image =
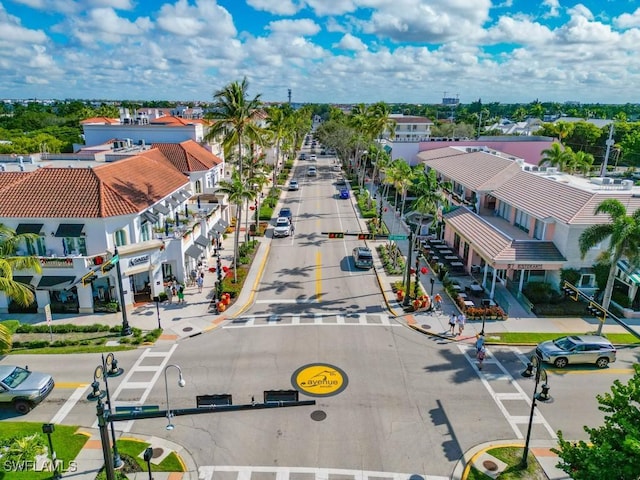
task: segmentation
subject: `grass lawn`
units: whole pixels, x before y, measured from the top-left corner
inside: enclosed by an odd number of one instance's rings
[[[509,466],[495,478],[499,480],[515,480],[519,479],[534,480],[547,480],[546,474],[533,455],[528,455],[528,465],[526,469],[521,469],[519,465],[523,454],[523,448],[515,447],[498,447],[487,451],[487,453],[507,464]],[[468,480],[491,480],[492,478],[472,466],[467,477]]]
[[[520,344],[523,345],[536,345],[540,342],[548,340],[552,340],[565,335],[584,335],[586,332],[566,333],[568,334],[538,332],[534,333],[528,332],[502,332],[500,333],[487,333],[486,338],[487,342],[492,343]],[[627,345],[640,344],[640,340],[636,337],[630,334],[618,333],[604,334],[614,345]]]
[[[143,471],[147,471],[147,465],[141,455],[144,450],[151,445],[142,441],[134,439],[122,439],[117,441],[118,450],[121,455],[125,454],[134,459],[135,459]],[[185,469],[175,453],[176,452],[171,452],[160,464],[156,465],[151,462],[151,470],[159,472],[181,472]]]
[[[65,468],[69,467],[69,463],[76,458],[78,454],[89,437],[85,435],[76,433],[79,427],[75,426],[55,425],[55,430],[51,435],[54,449],[58,460],[60,460]],[[2,422],[0,430],[0,444],[4,440],[16,437],[21,438],[36,433],[40,435],[47,446],[48,444],[47,436],[42,431],[42,423],[18,422]],[[22,471],[15,471],[19,465],[15,464],[11,472],[6,463],[0,464],[0,479],[7,480],[33,480],[48,479],[52,477],[51,472],[37,472],[32,470]],[[25,457],[24,461],[30,461],[34,459]]]

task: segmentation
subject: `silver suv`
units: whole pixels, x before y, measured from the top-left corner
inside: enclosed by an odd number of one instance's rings
[[[546,341],[539,344],[536,349],[536,353],[544,362],[551,363],[558,368],[563,368],[570,364],[594,364],[599,368],[604,368],[616,360],[616,350],[609,340],[601,336],[595,335],[574,335],[562,337],[551,341]]]
[[[11,404],[17,413],[26,414],[36,405],[46,398],[49,393],[54,389],[54,381],[50,374],[39,373],[30,371],[26,368],[22,368],[17,366],[4,365],[0,365],[0,403]]]

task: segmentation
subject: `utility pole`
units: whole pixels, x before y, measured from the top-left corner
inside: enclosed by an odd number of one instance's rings
[[[610,153],[611,145],[612,147],[614,143],[613,139],[614,125],[612,122],[610,125],[609,137],[606,141],[606,150],[600,173],[600,177],[605,177],[607,172],[607,165]]]

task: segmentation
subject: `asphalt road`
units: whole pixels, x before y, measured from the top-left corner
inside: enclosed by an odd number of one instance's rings
[[[534,381],[520,376],[532,348],[492,347],[481,372],[466,345],[443,341],[411,331],[386,314],[373,272],[355,270],[350,249],[364,242],[353,236],[332,240],[320,232],[334,231],[355,232],[360,230],[351,202],[337,198],[336,174],[328,157],[317,158],[318,176],[305,176],[310,161],[298,162],[296,174],[301,190],[287,193],[284,203],[294,211],[295,236],[274,240],[252,309],[208,333],[171,345],[162,342],[150,349],[122,352],[115,355],[127,374],[108,380],[114,401],[121,405],[144,398],[145,404],[166,408],[168,394],[171,408],[195,407],[197,395],[231,393],[234,405],[262,401],[263,390],[293,389],[292,376],[300,367],[318,362],[338,367],[346,374],[346,388],[335,395],[315,398],[316,406],[174,417],[175,430],[166,431],[167,419],[142,420],[118,426],[126,431],[167,438],[185,446],[199,466],[336,468],[355,471],[412,473],[447,477],[464,451],[489,440],[524,438]],[[587,367],[547,370],[553,403],[539,405],[531,438],[550,440],[559,428],[570,438],[586,438],[582,425],[600,425],[603,414],[597,410],[596,394],[606,392],[615,379],[627,380],[631,375],[631,364],[638,361],[636,350],[620,350],[617,362],[603,371]],[[46,401],[20,420],[46,422],[57,418],[65,424],[92,425],[95,421],[95,404],[77,393],[92,380],[92,371],[101,362],[98,355],[51,356],[17,355],[2,359],[2,363],[28,364],[32,370],[54,371],[58,386]],[[157,368],[171,364],[180,365],[187,383],[184,388],[177,387],[177,369]],[[11,411],[3,410],[0,418],[13,418]]]

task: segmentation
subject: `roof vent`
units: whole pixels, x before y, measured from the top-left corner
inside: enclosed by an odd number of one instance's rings
[[[625,179],[624,181],[623,179],[621,183],[623,191],[624,190],[631,190],[634,184],[635,183],[631,180]]]
[[[604,177],[603,179],[602,177],[602,185],[608,185],[613,184],[613,179],[608,177]]]
[[[594,177],[591,179],[591,183],[598,185],[602,185],[603,183],[603,178],[601,177]]]
[[[558,173],[558,168],[556,167],[547,167],[546,172],[550,174],[554,174]]]

